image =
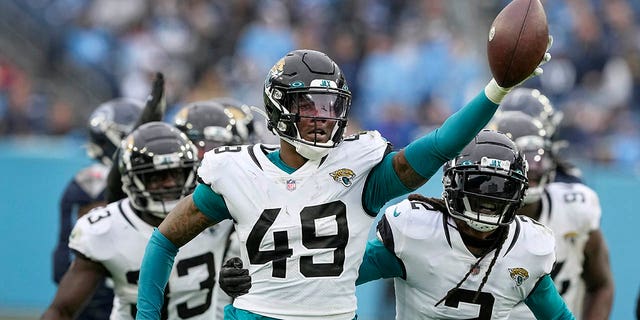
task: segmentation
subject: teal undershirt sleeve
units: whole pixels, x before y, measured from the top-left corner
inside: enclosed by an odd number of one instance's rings
[[[538,319],[563,320],[575,320],[575,318],[556,289],[554,283],[549,275],[544,275],[539,281],[535,288],[525,300],[525,303]]]
[[[447,161],[456,156],[486,125],[494,115],[498,105],[490,101],[483,91],[461,109],[446,120],[441,127],[409,144],[405,149],[405,156],[412,168],[422,176],[428,179]],[[365,186],[363,197],[363,204],[369,215],[376,215],[386,202],[394,198],[405,194],[414,190],[405,186],[400,180],[393,167],[393,156],[398,152],[393,152],[386,155],[384,159],[372,169]]]
[[[401,182],[392,165],[393,157],[398,152],[391,152],[385,156],[381,162],[372,169],[367,180],[363,193],[363,205],[368,214],[372,216],[376,216],[385,203],[394,198],[405,194],[413,190],[408,188]]]
[[[212,220],[218,222],[228,219],[232,219],[231,215],[222,196],[215,192],[207,184],[198,184],[192,196],[193,201],[197,208],[206,216]]]
[[[462,149],[484,128],[493,116],[497,109],[498,105],[490,101],[483,91],[464,107],[451,116],[443,123],[441,127],[422,137],[412,142],[405,149],[405,156],[412,168],[422,176],[428,179],[447,161],[457,156]]]
[[[400,263],[394,253],[390,252],[379,239],[372,239],[367,244],[366,251],[359,269],[359,275],[356,281],[356,285],[383,278],[403,277],[403,272]]]
[[[138,294],[136,319],[159,319],[161,312],[161,308],[164,302],[164,290],[169,278],[175,258],[178,252],[178,248],[169,240],[156,228],[155,228],[147,245],[141,266],[138,284]]]

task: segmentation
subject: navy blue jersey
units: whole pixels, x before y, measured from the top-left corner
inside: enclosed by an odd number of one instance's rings
[[[104,193],[106,186],[106,176],[108,172],[108,167],[100,163],[97,163],[80,170],[68,184],[63,194],[60,202],[59,221],[60,228],[58,236],[58,242],[54,251],[53,258],[53,277],[55,282],[58,283],[66,272],[71,262],[72,258],[71,252],[68,246],[69,242],[69,236],[77,218],[80,210],[89,206],[104,202]],[[94,319],[108,319],[111,311],[113,300],[113,290],[103,283],[96,291],[92,299],[77,318],[85,320]]]

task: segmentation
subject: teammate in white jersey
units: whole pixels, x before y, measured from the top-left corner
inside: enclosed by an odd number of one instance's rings
[[[76,258],[62,279],[53,302],[43,315],[43,319],[72,319],[88,299],[98,284],[108,277],[113,280],[115,295],[111,319],[134,319],[136,311],[138,274],[146,245],[153,231],[179,199],[192,192],[196,184],[197,150],[191,141],[175,127],[161,122],[150,122],[133,131],[123,142],[123,149],[119,164],[122,171],[123,189],[128,194],[127,198],[93,210],[79,220],[73,229],[69,246],[76,254]],[[228,304],[232,300],[216,286],[217,271],[221,268],[231,230],[231,222],[224,226],[205,230],[184,247],[178,255],[167,286],[161,319],[222,319],[221,314],[215,315],[219,304]]]
[[[511,111],[501,113],[492,120],[489,126],[505,133],[513,139],[526,156],[530,165],[529,174],[530,187],[525,198],[525,204],[517,213],[533,218],[553,230],[556,238],[556,253],[557,261],[551,274],[557,288],[571,310],[580,319],[608,319],[612,307],[614,287],[606,242],[600,228],[601,210],[597,193],[582,183],[553,182],[556,169],[555,157],[545,127],[537,120],[521,112]],[[532,319],[533,315],[523,306],[518,306],[509,319]]]
[[[164,284],[168,278],[171,262],[178,249],[207,227],[226,219],[233,219],[242,245],[242,259],[248,268],[254,283],[248,293],[235,300],[225,313],[227,319],[257,319],[263,317],[282,319],[353,319],[356,310],[355,282],[366,244],[367,234],[376,214],[387,201],[417,188],[429,179],[443,163],[452,158],[485,126],[509,88],[499,88],[493,79],[478,96],[444,123],[441,128],[415,141],[399,152],[391,152],[388,143],[375,131],[343,138],[351,102],[351,94],[340,68],[324,53],[311,50],[296,50],[289,53],[273,66],[264,84],[264,97],[269,129],[280,137],[280,146],[222,147],[206,153],[198,173],[203,183],[199,185],[193,195],[182,200],[163,222],[150,240],[141,269],[137,319],[156,319],[160,313]]]
[[[88,121],[88,133],[87,154],[92,158],[97,161],[77,172],[64,190],[60,203],[59,227],[58,242],[53,253],[53,272],[55,284],[59,283],[72,261],[72,254],[68,246],[70,233],[76,220],[94,208],[106,205],[104,197],[108,172],[112,164],[112,157],[122,138],[130,132],[143,111],[143,102],[131,99],[117,98],[101,103],[90,115]],[[114,296],[113,289],[106,283],[101,285],[94,293],[92,298],[83,308],[77,319],[82,320],[101,320],[109,317]]]
[[[502,133],[486,130],[481,132],[455,159],[445,165],[443,199],[426,198],[420,195],[411,195],[409,199],[388,208],[378,225],[377,239],[369,241],[360,269],[357,284],[381,278],[394,278],[396,299],[397,319],[507,319],[513,307],[524,302],[541,319],[573,319],[572,315],[557,292],[549,275],[554,261],[554,238],[551,230],[531,219],[516,216],[515,212],[521,204],[527,184],[525,174],[528,166],[514,143]],[[235,269],[223,268],[220,281],[234,280],[237,288],[244,279],[232,275]],[[222,288],[234,296],[238,291],[232,286],[226,285]]]

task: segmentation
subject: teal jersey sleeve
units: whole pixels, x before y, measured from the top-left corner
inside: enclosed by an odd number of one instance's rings
[[[363,194],[364,206],[366,211],[373,216],[375,216],[385,204],[385,203],[394,198],[412,191],[412,189],[405,187],[397,175],[392,165],[393,157],[398,152],[391,152],[385,156],[381,162],[373,168],[367,180]]]
[[[549,275],[544,275],[539,281],[535,288],[525,300],[525,303],[538,319],[565,320],[575,320],[575,318],[556,289],[554,283]]]
[[[490,101],[486,96],[484,90],[465,106],[451,116],[443,123],[441,127],[418,139],[409,144],[405,149],[405,155],[407,160],[413,169],[425,178],[429,178],[447,161],[457,156],[462,149],[487,125],[497,109],[498,105]]]
[[[359,275],[356,281],[356,285],[383,278],[403,277],[403,270],[402,265],[397,257],[385,247],[381,241],[377,239],[368,241],[364,257],[359,269]]]
[[[206,184],[198,184],[193,194],[192,198],[197,208],[206,216],[214,221],[219,222],[226,219],[232,219],[231,215],[222,196],[215,192]]]
[[[136,319],[159,319],[161,314],[161,308],[164,302],[164,289],[168,281],[174,261],[174,259],[178,252],[178,248],[169,240],[156,228],[153,232],[151,237],[148,243],[142,260],[138,284],[138,289],[137,310]]]
[[[441,127],[414,141],[405,148],[405,156],[412,168],[422,176],[428,179],[447,161],[455,157],[487,124],[493,116],[498,106],[487,98],[483,90],[482,92],[461,109],[446,120]],[[384,159],[372,169],[365,186],[363,197],[363,202],[366,210],[371,213],[377,213],[389,200],[407,193],[413,191],[402,184],[393,167],[393,156],[398,152],[393,152],[386,155]]]

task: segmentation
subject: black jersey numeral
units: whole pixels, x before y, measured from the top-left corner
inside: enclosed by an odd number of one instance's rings
[[[473,301],[476,294],[476,291],[458,288],[445,300],[445,305],[454,308],[458,308],[460,302],[468,303],[473,304],[480,305],[478,317],[474,318],[470,318],[467,320],[489,320],[491,319],[493,307],[495,300],[494,296],[490,293],[484,292],[480,292],[475,302]]]
[[[188,276],[191,269],[204,265],[208,273],[207,278],[199,283],[199,290],[206,290],[206,299],[202,304],[195,306],[189,307],[187,302],[181,303],[176,306],[179,319],[187,319],[204,313],[211,307],[213,290],[215,283],[215,272],[214,255],[210,251],[201,255],[179,260],[176,264],[176,269],[179,277],[184,277]],[[160,319],[164,320],[168,318],[169,292],[170,284],[166,285],[164,295],[164,302],[161,311]],[[140,270],[126,272],[126,279],[129,284],[138,285]],[[130,315],[135,318],[137,311],[137,304],[130,304]]]
[[[301,256],[300,261],[300,272],[306,277],[324,277],[340,275],[344,271],[345,251],[349,236],[346,214],[346,205],[340,201],[335,201],[330,203],[306,207],[301,210],[300,215],[302,234],[302,245],[309,249],[322,249],[329,248],[333,249],[333,262],[327,263],[314,263],[313,256]],[[288,231],[273,231],[273,250],[260,250],[260,244],[280,213],[281,209],[265,209],[252,229],[247,239],[247,248],[250,264],[265,264],[272,261],[272,276],[278,278],[286,278],[286,260],[293,255],[293,250],[289,244]],[[337,227],[336,235],[318,235],[316,225],[317,219],[334,217]]]
[[[571,203],[575,202],[584,203],[586,202],[586,198],[584,193],[580,192],[569,192],[564,194],[563,198],[566,204],[567,203]]]
[[[223,146],[213,149],[214,153],[217,154],[223,153],[226,152],[239,152],[242,150],[242,146]]]
[[[92,224],[96,223],[103,219],[107,218],[111,216],[111,214],[110,212],[105,210],[106,211],[97,211],[88,216],[88,221],[91,225]],[[100,213],[102,214],[97,214]]]

